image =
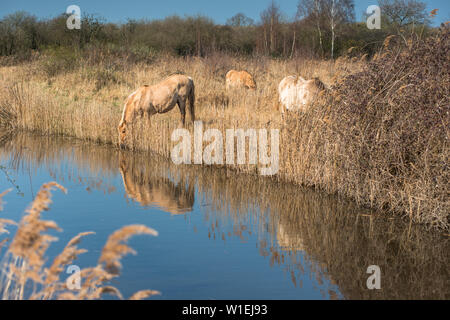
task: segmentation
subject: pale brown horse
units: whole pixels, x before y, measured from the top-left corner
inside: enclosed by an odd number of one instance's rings
[[[226,75],[226,89],[228,90],[232,88],[232,87],[239,88],[239,87],[243,88],[252,89],[252,90],[256,89],[256,84],[254,79],[251,74],[246,71],[242,71],[230,70]]]
[[[195,87],[192,78],[184,75],[173,75],[158,84],[150,86],[146,85],[141,87],[134,92],[126,99],[121,120],[118,127],[119,135],[119,143],[122,147],[126,138],[128,126],[133,124],[138,115],[142,116],[146,113],[149,117],[155,114],[163,114],[173,109],[177,103],[181,114],[181,121],[183,126],[185,125],[186,105],[187,100],[189,100],[189,109],[191,117],[191,121],[195,122],[195,113],[194,109],[195,97]]]
[[[327,89],[324,83],[317,78],[314,78],[310,80],[306,80],[299,76],[288,76],[281,81],[278,88],[280,110],[283,114],[286,110],[293,111],[300,111],[305,112],[318,96],[321,91]]]

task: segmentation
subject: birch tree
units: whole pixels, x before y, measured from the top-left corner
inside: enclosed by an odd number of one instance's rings
[[[335,46],[337,34],[340,27],[345,23],[354,21],[354,5],[353,0],[300,0],[297,8],[297,16],[312,19],[314,22],[318,33],[320,49],[323,55],[324,51],[323,36],[324,30],[330,31],[331,35],[331,57],[334,58],[335,52]]]
[[[331,33],[331,58],[334,59],[336,36],[339,27],[345,23],[352,22],[354,21],[354,5],[353,0],[324,0],[323,3],[325,13],[330,27]]]
[[[318,33],[319,43],[321,54],[323,55],[324,52],[323,41],[322,23],[324,15],[324,0],[300,0],[297,6],[297,18],[309,18],[313,20]]]

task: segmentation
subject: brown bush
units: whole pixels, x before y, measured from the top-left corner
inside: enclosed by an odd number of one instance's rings
[[[450,114],[450,73],[450,47],[449,28],[443,28],[437,36],[411,42],[408,49],[390,48],[379,53],[378,58],[368,63],[363,71],[346,77],[335,85],[332,93],[324,103],[328,108],[320,106],[294,124],[302,128],[295,144],[302,145],[308,144],[305,158],[310,172],[321,172],[317,175],[306,173],[300,182],[316,185],[351,197],[361,203],[406,214],[415,221],[437,227],[448,228],[450,207],[448,192],[449,171],[448,166],[449,153],[448,144]]]

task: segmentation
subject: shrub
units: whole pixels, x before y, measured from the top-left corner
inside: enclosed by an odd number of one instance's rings
[[[75,69],[78,61],[79,55],[77,51],[69,47],[50,47],[44,51],[44,60],[41,65],[44,72],[48,77],[53,77],[61,73],[65,73]]]
[[[448,195],[448,185],[449,177],[448,162],[449,156],[448,141],[450,118],[450,73],[450,35],[449,28],[443,28],[439,34],[423,41],[417,40],[410,43],[408,49],[388,48],[389,39],[385,42],[386,47],[375,59],[368,63],[364,71],[347,77],[335,86],[333,97],[327,102],[332,105],[331,114],[332,130],[327,139],[338,145],[337,161],[346,173],[344,179],[351,182],[345,188],[373,203],[377,203],[378,207],[405,212],[414,220],[441,227],[448,226],[450,209]]]

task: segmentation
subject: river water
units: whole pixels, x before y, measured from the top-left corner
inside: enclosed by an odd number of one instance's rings
[[[0,191],[14,188],[4,199],[6,203],[0,217],[18,221],[44,182],[55,181],[67,188],[68,195],[54,190],[51,209],[43,214],[43,219],[55,221],[63,231],[53,233],[60,239],[51,245],[47,253],[48,263],[60,252],[71,238],[80,232],[91,231],[96,233],[83,238],[80,247],[87,249],[74,263],[82,268],[96,265],[102,248],[110,234],[125,225],[142,224],[157,230],[158,236],[135,236],[128,243],[138,253],[122,259],[123,268],[119,277],[110,282],[127,298],[140,289],[159,290],[162,294],[151,299],[429,299],[449,299],[449,237],[382,214],[377,214],[347,201],[309,189],[255,176],[233,173],[224,169],[195,166],[178,166],[155,155],[130,153],[71,139],[39,136],[28,134],[15,134],[1,138],[0,146]],[[380,267],[380,290],[368,290],[367,280],[372,274],[366,271],[372,265]],[[11,228],[11,237],[16,229]]]

